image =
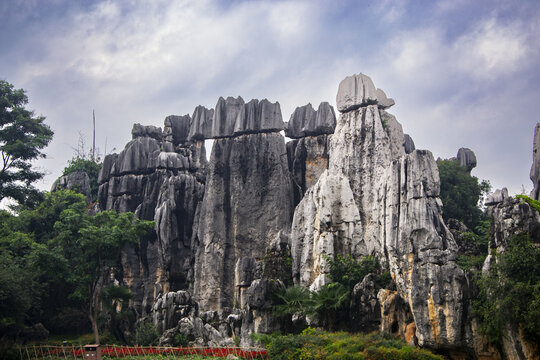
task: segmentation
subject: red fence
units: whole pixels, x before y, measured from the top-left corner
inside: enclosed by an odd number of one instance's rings
[[[174,359],[181,359],[186,356],[192,359],[202,359],[214,357],[225,357],[232,355],[241,359],[269,359],[267,351],[263,349],[226,347],[223,348],[207,347],[186,348],[182,347],[157,347],[102,345],[100,349],[103,358],[125,358],[123,359],[136,358],[139,356],[150,356],[154,355]],[[21,360],[42,359],[71,359],[84,358],[85,351],[82,346],[67,345],[63,346],[36,345],[21,348]]]

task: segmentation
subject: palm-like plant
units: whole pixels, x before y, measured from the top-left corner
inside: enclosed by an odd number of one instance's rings
[[[286,289],[282,292],[276,294],[281,303],[274,306],[273,309],[274,314],[278,316],[284,316],[288,315],[295,316],[299,316],[299,317],[308,315],[313,312],[313,307],[314,305],[311,292],[307,288],[300,286],[293,286]]]
[[[320,290],[313,294],[313,310],[321,317],[325,320],[330,331],[333,331],[335,327],[335,323],[337,312],[343,308],[345,304],[347,304],[349,300],[349,291],[345,286],[340,283],[332,283],[322,286]]]

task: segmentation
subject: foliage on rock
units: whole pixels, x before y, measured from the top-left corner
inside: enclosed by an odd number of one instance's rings
[[[531,242],[528,234],[519,234],[508,240],[508,246],[506,250],[496,255],[497,263],[493,265],[490,272],[484,275],[478,280],[479,294],[477,298],[473,303],[475,313],[481,320],[480,331],[487,335],[490,341],[495,344],[502,344],[503,330],[507,325],[521,327],[526,339],[534,343],[540,343],[540,249]]]
[[[482,199],[482,195],[488,193],[491,187],[488,181],[482,180],[480,183],[477,177],[471,176],[465,167],[461,166],[456,159],[449,159],[447,160],[439,160],[437,163],[439,171],[440,181],[440,197],[443,204],[443,218],[445,222],[449,219],[456,219],[462,221],[469,229],[475,229],[483,218],[483,214],[478,202]]]

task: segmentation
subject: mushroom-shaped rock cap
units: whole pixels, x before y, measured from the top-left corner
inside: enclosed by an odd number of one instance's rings
[[[151,125],[145,126],[137,123],[133,125],[132,132],[132,139],[135,139],[139,137],[149,137],[157,140],[160,141],[162,140],[162,129],[159,127],[153,126]]]
[[[473,151],[467,148],[460,148],[458,151],[457,156],[456,156],[461,166],[465,167],[469,172],[474,168],[476,167],[477,163],[476,157]]]
[[[339,86],[336,101],[338,111],[343,112],[351,111],[363,106],[377,104],[379,108],[387,109],[394,105],[395,103],[393,99],[387,97],[384,91],[376,88],[370,77],[364,74],[360,73],[361,74],[349,76],[342,80]]]
[[[339,85],[336,101],[338,111],[342,112],[346,112],[354,110],[362,106],[364,106],[377,103],[377,91],[370,77],[361,73],[346,77]]]

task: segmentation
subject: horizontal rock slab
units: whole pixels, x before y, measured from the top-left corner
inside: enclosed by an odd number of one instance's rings
[[[145,126],[137,123],[133,125],[132,132],[132,138],[135,139],[139,137],[148,137],[161,141],[163,137],[162,129],[159,127],[153,126],[151,125]]]
[[[296,108],[287,124],[285,135],[290,138],[299,138],[307,136],[313,136],[333,133],[336,125],[336,117],[333,107],[327,102],[322,102],[319,106],[316,112],[310,104]]]
[[[279,132],[285,128],[279,103],[271,103],[265,99],[261,101],[254,99],[246,104],[241,97],[235,98],[229,97],[226,99],[220,97],[216,105],[213,118],[211,138],[219,138],[236,136],[244,134],[271,132]]]

